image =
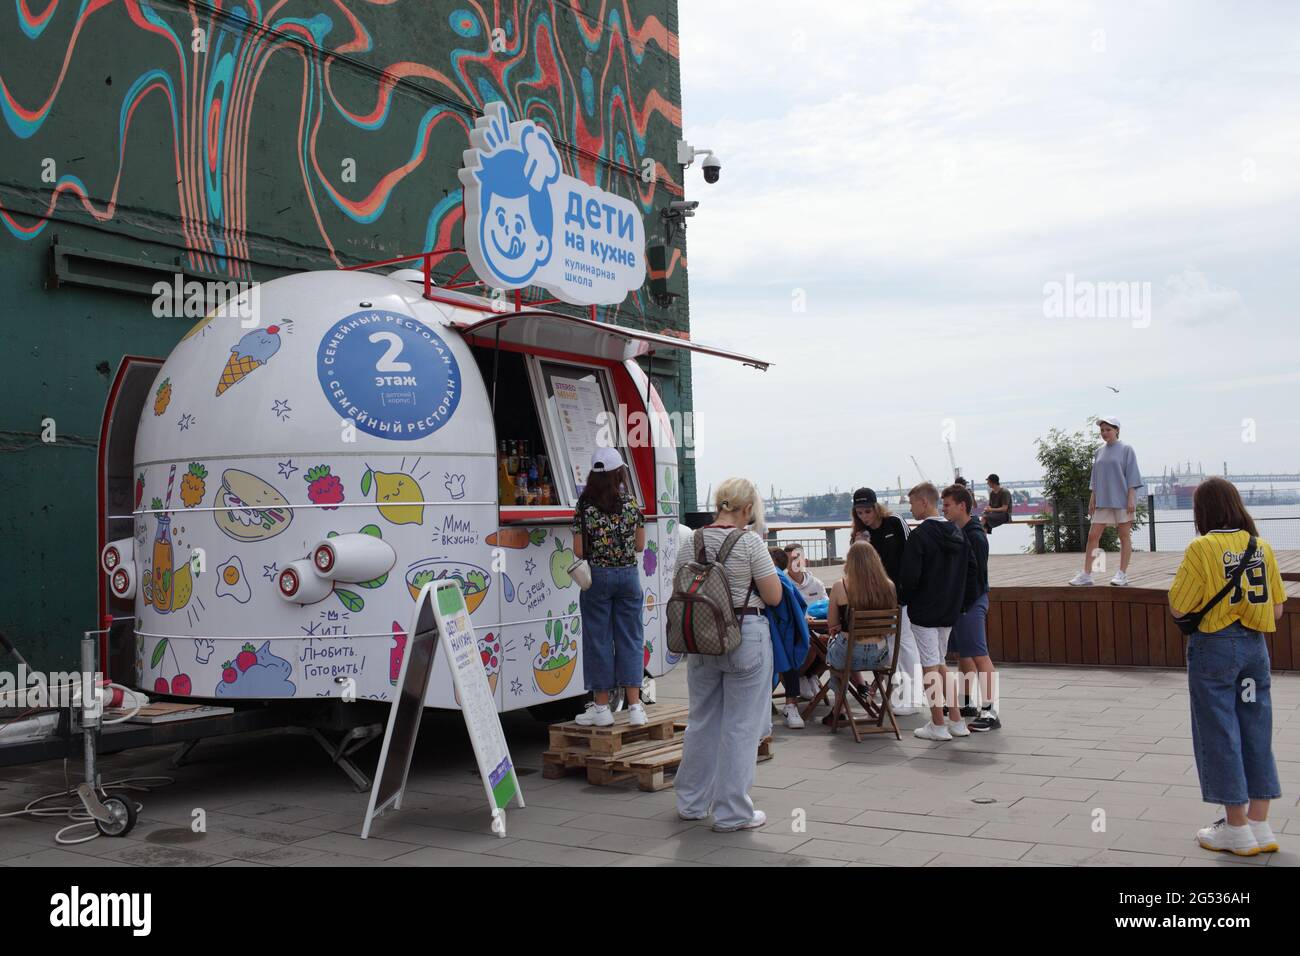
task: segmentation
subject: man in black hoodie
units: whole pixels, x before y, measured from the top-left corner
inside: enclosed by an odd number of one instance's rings
[[[976,565],[969,543],[961,530],[938,516],[939,492],[932,483],[925,482],[912,488],[909,497],[913,517],[921,522],[905,541],[901,570],[897,583],[900,602],[907,604],[913,633],[918,645],[932,720],[914,732],[918,738],[947,742],[955,736],[968,736],[969,732],[954,699],[948,702],[948,720],[945,727],[945,700],[948,696],[948,676],[944,662],[951,628],[976,596]]]

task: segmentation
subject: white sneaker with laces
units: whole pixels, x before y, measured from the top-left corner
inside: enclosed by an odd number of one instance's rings
[[[753,816],[749,822],[733,827],[722,827],[714,826],[713,830],[717,832],[735,832],[745,830],[760,828],[766,824],[767,818],[764,812],[756,809]]]
[[[800,714],[797,704],[789,703],[784,706],[784,722],[786,727],[792,729],[804,729],[805,723]]]
[[[968,728],[964,719],[960,719],[957,721],[947,720],[946,724],[946,728],[952,737],[963,737],[970,736],[971,732]]]
[[[1121,570],[1114,575],[1109,583],[1113,586],[1128,586],[1130,583],[1125,571]]]
[[[639,702],[628,707],[628,717],[630,726],[642,726],[646,724],[648,719],[643,704]]]
[[[1230,826],[1225,819],[1220,819],[1210,826],[1198,830],[1197,839],[1200,846],[1206,849],[1231,853],[1241,856],[1254,856],[1261,852],[1261,848],[1250,826]]]
[[[810,677],[803,677],[801,680],[800,696],[805,699],[810,700],[816,696],[820,689],[820,682],[814,678]]]
[[[951,741],[953,738],[947,727],[936,725],[931,721],[927,721],[923,726],[914,730],[914,735],[918,738],[934,741]]]
[[[918,706],[899,706],[893,708],[893,714],[897,716],[913,716],[921,713],[922,708]]]
[[[1089,573],[1081,571],[1067,583],[1071,586],[1092,586],[1094,582],[1092,577]]]
[[[588,703],[584,712],[576,717],[575,722],[584,726],[611,726],[614,722],[614,715],[608,705],[597,705],[593,703]]]
[[[1260,848],[1260,852],[1276,852],[1280,849],[1275,835],[1267,821],[1248,821],[1251,830]]]

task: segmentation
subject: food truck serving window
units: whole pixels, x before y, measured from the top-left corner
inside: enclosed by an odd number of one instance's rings
[[[564,503],[574,505],[584,486],[593,453],[599,445],[612,445],[618,448],[625,462],[630,460],[618,426],[619,419],[608,370],[564,362],[534,359],[538,373],[541,403],[545,409],[554,465],[553,474]],[[635,477],[632,473],[633,487],[627,490],[640,500]]]

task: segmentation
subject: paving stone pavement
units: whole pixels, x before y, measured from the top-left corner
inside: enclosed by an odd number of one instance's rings
[[[503,719],[528,807],[510,812],[507,838],[491,834],[482,788],[458,714],[433,714],[424,722],[403,808],[378,820],[368,841],[358,836],[367,801],[311,741],[298,735],[204,741],[181,769],[170,769],[171,748],[149,748],[103,758],[103,779],[164,774],[176,782],[138,797],[145,807],[129,837],[59,847],[53,835],[66,821],[0,818],[0,866],[602,866],[727,865],[764,866],[1296,866],[1300,856],[1300,674],[1274,675],[1275,752],[1285,795],[1270,814],[1283,851],[1245,859],[1204,852],[1194,843],[1194,829],[1215,819],[1217,810],[1200,802],[1191,745],[1185,675],[1173,670],[1008,666],[1001,670],[1003,730],[942,744],[917,740],[910,732],[924,717],[902,718],[903,740],[874,735],[858,745],[845,729],[833,735],[816,720],[801,732],[775,726],[775,759],[758,767],[753,797],[770,821],[759,831],[725,834],[677,818],[672,790],[645,794],[630,784],[592,788],[581,775],[546,781],[539,773],[547,730],[524,713]],[[65,785],[61,762],[0,769],[0,814]],[[658,681],[660,703],[685,701],[685,668]],[[196,808],[206,815],[206,833],[191,830]],[[373,744],[358,761],[369,770],[379,753]],[[81,766],[68,767],[75,784]]]

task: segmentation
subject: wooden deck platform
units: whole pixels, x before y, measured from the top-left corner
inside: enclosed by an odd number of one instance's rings
[[[1106,554],[1106,573],[1093,572],[1098,584],[1091,587],[1071,587],[1066,583],[1082,566],[1081,554],[990,555],[990,609],[987,628],[990,653],[995,662],[1114,666],[1184,667],[1184,640],[1168,613],[1168,591],[1182,556],[1181,552],[1134,553],[1128,571],[1130,586],[1114,587],[1106,584],[1118,566],[1118,554]],[[1275,670],[1300,670],[1300,580],[1287,580],[1287,604],[1277,631],[1266,638]],[[1276,551],[1281,571],[1288,577],[1300,577],[1300,551]],[[829,585],[841,576],[842,566],[815,568],[816,575]]]

